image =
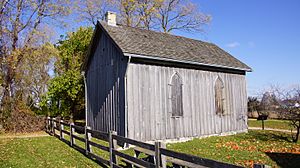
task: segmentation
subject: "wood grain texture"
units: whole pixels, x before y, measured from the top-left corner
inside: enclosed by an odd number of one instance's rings
[[[127,77],[128,121],[128,137],[139,140],[145,141],[161,139],[173,139],[187,137],[194,137],[212,134],[219,134],[223,132],[240,131],[247,128],[245,117],[247,106],[246,83],[244,75],[233,74],[190,69],[150,65],[144,64],[130,63],[128,67]],[[172,105],[172,76],[177,73],[180,75],[182,82],[182,96],[183,116],[179,117],[172,116],[172,110],[174,109]],[[224,99],[224,114],[220,115],[216,115],[215,94],[215,85],[218,75],[224,84],[223,94]]]
[[[86,73],[87,83],[87,125],[91,127],[92,129],[107,132],[110,130],[117,131],[118,135],[125,135],[125,91],[124,80],[127,64],[127,57],[123,56],[112,42],[110,38],[108,38],[106,34],[102,33],[100,37],[99,43],[92,57]]]

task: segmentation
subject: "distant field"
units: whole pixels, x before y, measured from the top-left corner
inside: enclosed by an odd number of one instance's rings
[[[291,130],[292,127],[290,126],[289,121],[285,120],[274,120],[268,119],[270,120],[266,120],[264,121],[265,125],[265,128],[282,129],[289,130]],[[255,119],[249,119],[248,122],[248,126],[251,127],[262,127],[262,121],[258,121]]]

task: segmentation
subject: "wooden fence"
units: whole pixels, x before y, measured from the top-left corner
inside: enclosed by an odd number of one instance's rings
[[[157,141],[154,145],[126,138],[118,135],[114,131],[108,132],[110,133],[92,130],[88,127],[77,126],[72,123],[68,123],[62,120],[57,120],[53,118],[48,117],[47,120],[46,129],[48,133],[58,138],[72,147],[85,155],[90,158],[94,160],[103,167],[108,167],[117,168],[126,166],[143,167],[154,167],[158,168],[163,167],[217,167],[234,168],[241,167],[234,165],[230,164],[203,158],[187,154],[177,152],[169,150],[165,148],[165,144]],[[134,150],[134,156],[132,156],[122,150],[118,150],[118,145],[122,145],[120,144],[132,145]],[[92,149],[96,148],[109,153],[109,159],[106,159],[102,156],[97,155]],[[103,141],[108,143],[108,145],[105,145],[95,142],[95,139]],[[84,147],[77,144],[78,140],[84,143]],[[65,135],[70,136],[67,139]],[[142,153],[144,157],[140,157]],[[92,142],[92,138],[94,139]]]

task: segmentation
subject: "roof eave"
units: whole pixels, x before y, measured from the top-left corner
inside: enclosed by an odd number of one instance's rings
[[[197,62],[184,60],[179,60],[167,58],[158,57],[154,56],[150,56],[137,54],[127,53],[123,53],[124,55],[125,56],[139,58],[151,59],[156,60],[163,61],[167,61],[181,63],[197,65],[206,66],[222,68],[238,70],[249,72],[252,72],[252,69],[242,68],[233,67],[220,65],[214,64],[209,64]]]

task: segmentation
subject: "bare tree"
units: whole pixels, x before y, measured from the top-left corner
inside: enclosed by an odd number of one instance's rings
[[[98,20],[103,20],[105,16],[105,13],[108,9],[113,3],[113,0],[76,0],[74,5],[76,13],[78,16],[79,21],[81,21],[91,23],[94,25],[96,25]]]
[[[119,0],[119,8],[121,19],[121,23],[133,27],[139,27],[141,28],[158,30],[163,32],[168,33],[174,30],[181,30],[193,32],[198,32],[203,31],[204,26],[210,23],[211,17],[199,11],[197,5],[187,0]]]
[[[200,32],[204,31],[204,27],[209,24],[211,20],[211,16],[205,14],[200,11],[196,4],[193,3],[188,0],[121,0],[111,1],[105,0],[93,2],[95,1],[91,0],[85,2],[86,5],[79,5],[79,8],[84,8],[78,10],[82,12],[83,17],[91,21],[94,25],[97,19],[103,19],[105,10],[105,7],[109,4],[111,5],[113,10],[119,14],[119,23],[126,26],[135,27],[151,30],[156,30],[164,32],[169,33],[175,30],[182,30],[192,32]]]
[[[260,102],[257,97],[253,97],[249,96],[248,99],[248,104],[247,102],[248,108],[248,112],[253,112],[257,111],[255,112],[259,111],[260,107]]]
[[[137,13],[139,17],[140,23],[141,24],[140,27],[148,30],[153,29],[158,26],[158,24],[155,19],[158,15],[159,8],[161,5],[161,0],[139,0],[138,3]]]
[[[272,97],[276,97],[277,105],[278,103],[281,107],[276,109],[276,110],[281,113],[281,114],[284,119],[288,119],[290,121],[290,125],[296,130],[296,134],[292,135],[293,142],[298,142],[299,137],[300,133],[300,88],[299,86],[287,88],[284,88],[277,85],[271,85]]]
[[[203,31],[203,26],[207,25],[210,21],[211,20],[211,16],[205,14],[199,11],[199,10],[196,5],[187,0],[164,0],[159,8],[159,12],[157,18],[160,25],[159,29],[166,33],[170,32],[174,30],[182,30],[186,31],[199,32]]]
[[[123,25],[129,26],[132,27],[140,27],[141,21],[140,23],[140,18],[137,14],[138,5],[138,1],[136,0],[119,0],[115,2],[115,4],[119,11],[118,12],[120,17],[119,22]]]
[[[261,113],[269,114],[270,111],[275,111],[276,107],[277,106],[279,105],[276,95],[275,96],[274,92],[268,91],[264,93],[261,100],[260,105],[261,110],[258,110],[262,112]]]
[[[293,142],[298,142],[299,137],[300,133],[300,95],[300,87],[296,87],[292,89],[287,93],[285,94],[287,95],[286,98],[282,101],[284,101],[284,110],[286,110],[286,115],[289,120],[290,120],[290,124],[296,129],[296,133],[293,137]]]
[[[296,129],[296,133],[293,137],[293,142],[298,142],[300,131],[300,109],[299,104],[295,103],[295,105],[293,106],[288,107],[289,116],[291,123],[292,126]]]

